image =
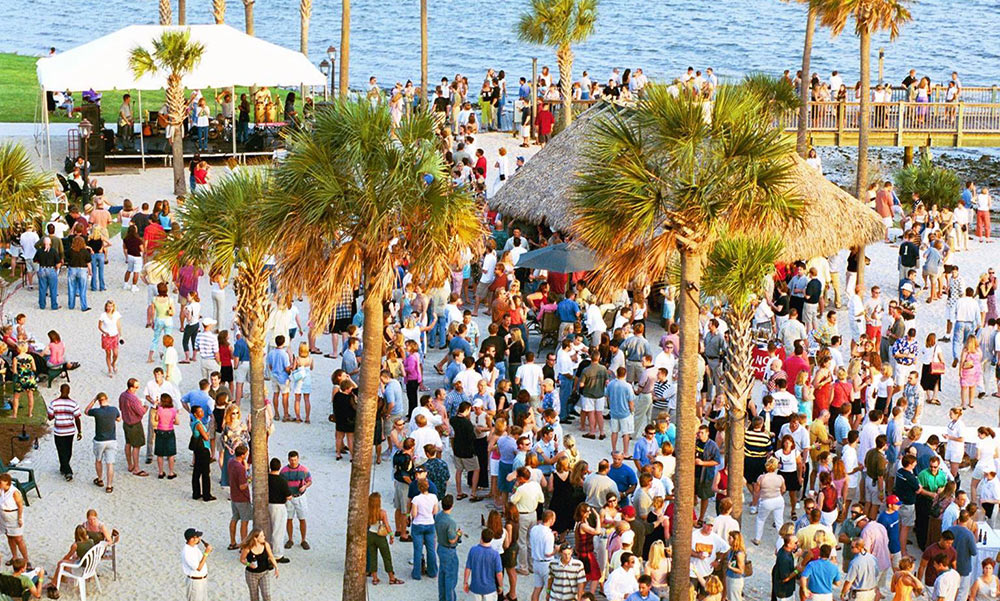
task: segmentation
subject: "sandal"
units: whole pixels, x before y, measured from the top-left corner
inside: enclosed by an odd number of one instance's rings
[[[94,484],[99,487],[104,487],[104,483],[102,479],[96,477],[93,481]]]
[[[396,578],[392,578],[388,581],[390,585],[399,585],[404,584],[404,581]]]
[[[109,494],[113,493],[113,486],[109,486],[105,487],[105,492]]]
[[[146,471],[142,470],[139,471],[134,473],[135,476],[144,477],[148,477],[149,475]]]
[[[379,584],[380,582],[380,580],[376,577],[378,576],[373,576],[371,582],[372,585],[374,586]]]
[[[166,478],[166,474],[164,472],[160,472],[158,476],[158,479],[164,479]]]
[[[468,495],[464,493],[457,495],[456,500],[462,500],[468,498]]]
[[[231,543],[227,548],[227,550],[236,550],[240,548],[240,545],[235,543]]]
[[[172,473],[167,476],[168,481],[169,480],[171,480],[177,478],[177,474],[176,473]]]
[[[399,536],[398,539],[401,542],[412,542],[412,537],[408,535],[404,536]]]

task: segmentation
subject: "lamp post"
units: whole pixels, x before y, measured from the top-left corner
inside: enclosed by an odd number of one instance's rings
[[[336,67],[336,47],[330,45],[327,50],[327,54],[330,64],[330,87],[332,96],[336,96],[336,87],[334,87]]]
[[[323,59],[319,64],[319,68],[321,72],[324,76],[326,80],[324,86],[324,101],[329,101],[329,90],[330,86],[329,83],[330,63],[327,59]]]
[[[78,125],[79,132],[83,141],[84,171],[83,176],[83,185],[82,194],[84,202],[89,202],[89,196],[89,138],[93,131],[93,126],[88,119],[83,118]]]

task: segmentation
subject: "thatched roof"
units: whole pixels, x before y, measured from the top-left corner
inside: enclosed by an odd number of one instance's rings
[[[506,217],[533,223],[545,222],[553,230],[571,232],[573,220],[571,201],[577,173],[583,161],[582,150],[596,120],[614,109],[610,105],[598,104],[578,116],[570,127],[557,135],[513,176],[488,203]],[[875,212],[818,173],[794,153],[791,158],[795,163],[791,176],[797,194],[805,200],[805,210],[801,220],[781,229],[778,233],[785,242],[785,260],[831,255],[843,249],[866,245],[885,238],[884,227]]]

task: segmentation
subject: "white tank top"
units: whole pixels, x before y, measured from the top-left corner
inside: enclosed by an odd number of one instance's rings
[[[786,453],[782,450],[777,451],[775,456],[779,459],[780,463],[779,471],[784,472],[793,472],[797,471],[796,459],[798,455],[797,451],[793,449],[790,453]]]

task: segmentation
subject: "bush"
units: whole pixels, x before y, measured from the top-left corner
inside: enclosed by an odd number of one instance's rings
[[[935,204],[941,209],[945,208],[954,209],[960,198],[962,187],[962,183],[958,175],[952,170],[934,165],[931,159],[924,157],[919,164],[907,167],[897,172],[894,179],[899,192],[900,199],[907,208],[912,209],[909,205],[913,192],[917,193],[928,208]]]

